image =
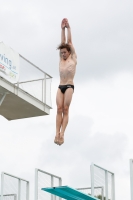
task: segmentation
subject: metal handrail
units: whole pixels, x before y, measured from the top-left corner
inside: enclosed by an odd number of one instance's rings
[[[19,84],[31,82],[38,81],[42,80],[41,81],[43,80],[50,79],[52,78],[45,78],[47,79],[43,78],[41,79],[37,79],[26,81],[14,83],[15,84]]]
[[[19,53],[19,56],[32,65],[39,70],[44,73],[51,78],[54,78],[48,74],[41,69],[31,62],[25,58],[21,55]]]

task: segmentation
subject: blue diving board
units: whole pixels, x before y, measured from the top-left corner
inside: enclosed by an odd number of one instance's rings
[[[60,197],[67,200],[100,200],[96,198],[81,192],[75,189],[71,188],[67,186],[62,186],[58,187],[44,188],[41,189],[47,192]]]

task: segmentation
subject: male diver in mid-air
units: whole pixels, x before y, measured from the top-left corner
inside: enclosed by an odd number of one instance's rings
[[[56,101],[57,107],[56,126],[56,134],[54,142],[58,145],[62,145],[64,142],[64,134],[66,127],[68,123],[69,113],[69,108],[74,90],[74,83],[73,81],[76,69],[77,60],[77,56],[73,45],[72,43],[71,30],[68,20],[65,18],[64,18],[61,23],[61,43],[58,47],[57,49],[60,50],[60,58],[59,67],[60,79],[60,83],[57,92]],[[66,42],[65,29],[67,29],[67,40]]]

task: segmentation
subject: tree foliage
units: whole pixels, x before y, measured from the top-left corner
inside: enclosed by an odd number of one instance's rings
[[[102,195],[97,195],[99,196],[94,196],[97,198],[101,200],[102,200],[102,199]],[[105,200],[106,200],[106,197],[103,198]],[[108,200],[110,200],[109,198]]]

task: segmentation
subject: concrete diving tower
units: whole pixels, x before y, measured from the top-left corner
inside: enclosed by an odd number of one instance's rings
[[[1,50],[1,46],[4,43],[0,43],[0,115],[4,116],[7,120],[12,120],[26,118],[41,116],[50,114],[51,104],[51,83],[52,77],[39,68],[35,65],[22,56],[23,55],[18,54],[19,62],[19,76],[18,80],[12,79],[13,75],[13,72],[17,74],[17,72],[14,72],[13,68],[9,67],[9,61],[10,61],[11,64],[11,58],[9,59],[6,53],[6,51]]]

